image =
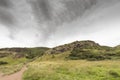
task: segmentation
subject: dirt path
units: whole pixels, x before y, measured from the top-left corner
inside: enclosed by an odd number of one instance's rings
[[[24,71],[27,69],[25,65],[21,70],[15,73],[10,75],[2,76],[2,74],[0,74],[0,80],[22,80],[22,76]]]

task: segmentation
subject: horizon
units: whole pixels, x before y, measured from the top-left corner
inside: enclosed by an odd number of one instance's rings
[[[25,47],[16,47],[18,46],[14,47],[16,46],[12,47],[0,47],[0,49],[9,48],[39,48],[43,47],[48,48],[53,48],[61,46],[66,44],[70,44],[77,41],[81,42],[82,41],[91,41],[95,42],[95,43],[100,45],[101,46],[102,46],[115,47],[120,45],[120,44],[113,46],[103,45],[96,42],[92,40],[76,40],[74,41],[62,44],[55,46],[51,47],[47,46],[37,46]]]
[[[13,47],[53,47],[68,43],[73,42],[77,40],[79,41],[84,40],[91,40],[96,42],[100,44],[100,45],[104,45],[112,47],[115,46],[120,45],[120,31],[119,33],[120,25],[120,10],[119,12],[120,6],[120,1],[118,0],[73,0],[75,1],[69,0],[71,1],[63,0],[50,0],[52,1],[46,0],[20,0],[18,4],[18,0],[0,0],[0,48]]]

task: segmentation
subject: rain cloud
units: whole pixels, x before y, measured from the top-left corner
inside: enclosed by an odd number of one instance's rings
[[[104,34],[104,38],[104,40],[101,40],[103,38],[98,39],[98,38],[94,36],[103,36],[103,35],[100,34],[106,33],[107,36],[106,30],[116,30],[118,28],[119,22],[120,11],[118,10],[120,7],[120,0],[20,0],[18,3],[18,0],[0,0],[0,27],[1,37],[0,39],[3,39],[0,43],[2,43],[0,46],[4,48],[4,43],[6,44],[5,47],[8,46],[55,46],[59,44],[62,44],[76,40],[79,40],[88,39],[97,41],[103,44],[105,39],[105,41],[107,42],[107,37],[106,39]],[[119,38],[112,36],[111,35],[108,39],[114,37],[114,40],[119,39]],[[10,42],[9,45],[3,41]],[[113,24],[115,28],[112,27]]]

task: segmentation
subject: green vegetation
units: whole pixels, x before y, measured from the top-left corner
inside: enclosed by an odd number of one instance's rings
[[[0,49],[0,58],[5,57],[11,55],[12,55],[16,58],[20,58],[25,57],[29,59],[33,59],[33,58],[42,56],[45,52],[46,51],[50,48],[42,47],[37,47],[35,48],[6,48]]]
[[[43,56],[43,55],[45,52],[46,51],[50,48],[40,47],[36,47],[38,48],[29,48],[24,52],[23,52],[26,56],[26,58],[31,59],[36,58],[34,57],[39,57]]]
[[[116,50],[110,50],[108,51],[104,49],[99,49],[101,50],[97,49],[84,49],[76,48],[72,50],[70,56],[69,54],[69,58],[75,60],[76,59],[80,59],[93,60],[91,61],[98,60],[102,60],[109,59],[113,60],[116,59],[120,59],[120,53],[115,51]]]
[[[69,58],[74,60],[75,59],[85,59],[94,61],[95,60],[100,60],[111,59],[111,55],[109,55],[108,51],[106,55],[106,52],[104,50],[92,49],[83,49],[75,48],[75,50],[74,48],[69,56]]]
[[[120,48],[113,47],[101,46],[98,44],[92,41],[77,41],[72,43],[59,46],[51,49],[46,52],[45,54],[29,64],[28,66],[28,70],[24,72],[23,80],[120,80],[120,66],[119,62],[120,58]]]
[[[113,60],[116,59],[120,59],[120,50],[119,52],[120,48],[114,48],[105,46],[101,46],[95,43],[91,45],[89,42],[88,44],[80,45],[76,47],[75,46],[71,52],[71,54],[67,57],[70,59],[75,60],[84,59],[92,61],[94,61],[99,60],[97,61],[102,60],[111,60],[109,59]]]
[[[2,61],[0,61],[0,65],[4,65],[9,63],[8,62]]]
[[[23,66],[29,62],[34,60],[34,58],[42,56],[45,50],[49,49],[47,48],[40,47],[42,48],[10,48],[0,49],[0,73],[2,73],[6,75],[7,74],[11,74],[16,72],[20,70]]]
[[[25,72],[23,76],[23,80],[120,80],[120,46],[113,47],[103,46],[100,45],[92,41],[88,41],[90,40],[86,41],[78,41],[71,43],[55,47],[50,49],[48,48],[43,47],[31,48],[10,48],[0,49],[0,72],[7,74],[15,73],[15,72],[20,70],[27,62],[28,66],[27,64],[28,69]]]
[[[29,61],[25,58],[20,58],[16,59],[10,56],[8,57],[0,58],[0,64],[1,62],[0,68],[0,72],[4,74],[4,75],[9,74],[10,74],[14,73],[18,71],[23,67],[26,62],[27,62]]]
[[[73,61],[69,60],[70,61],[41,61],[43,62],[39,61],[40,62],[36,61],[35,61],[29,64],[27,72],[26,70],[23,77],[23,80],[120,80],[120,65],[119,63],[120,61],[97,61],[91,62],[91,61],[75,60],[76,61],[72,60]]]

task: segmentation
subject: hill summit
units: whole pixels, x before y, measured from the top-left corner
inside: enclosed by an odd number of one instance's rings
[[[97,43],[93,42],[95,41],[88,40],[84,40],[86,41],[77,41],[67,44],[66,44],[52,48],[51,49],[47,51],[47,53],[52,54],[56,54],[63,53],[64,52],[73,50],[75,48],[100,48],[101,46]]]

